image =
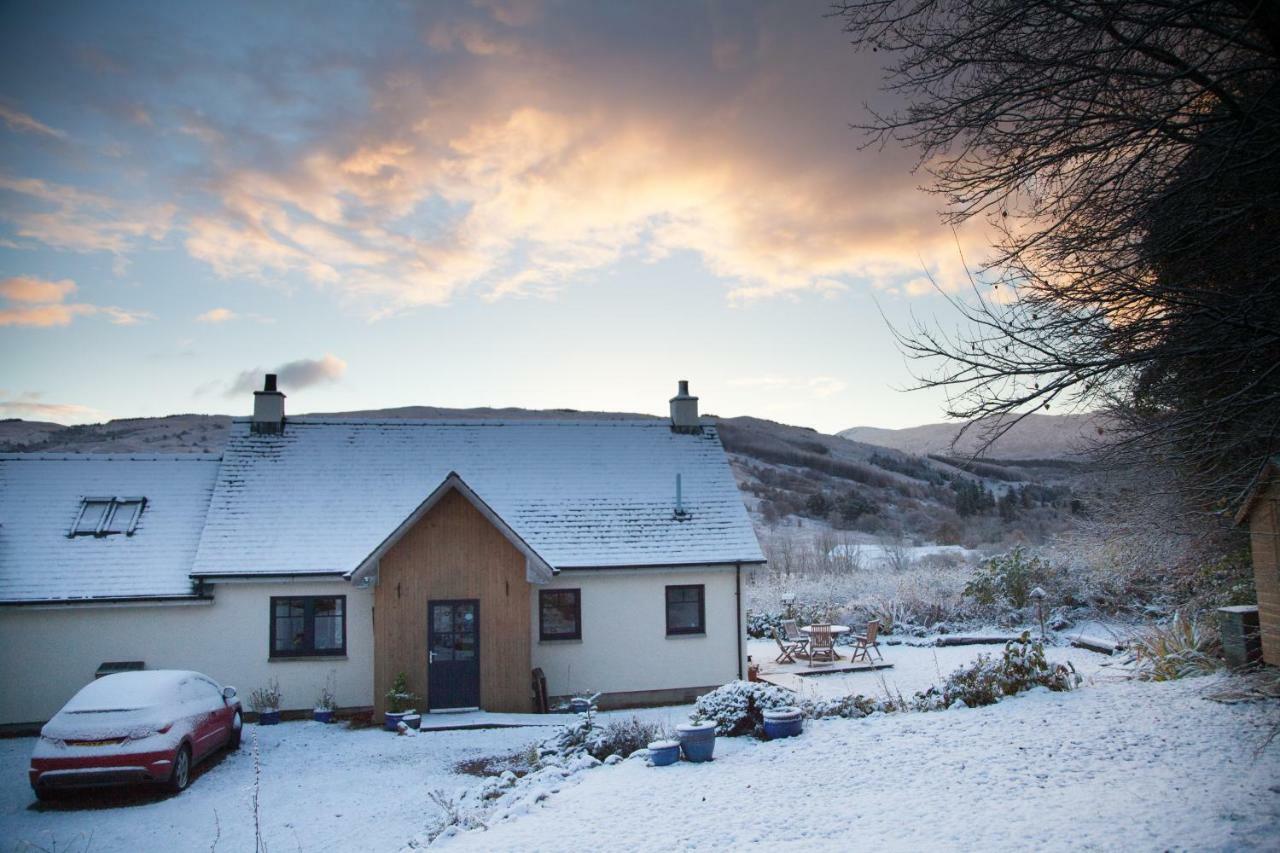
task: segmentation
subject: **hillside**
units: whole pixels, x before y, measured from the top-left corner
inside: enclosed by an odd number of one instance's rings
[[[1084,467],[1071,460],[1024,459],[1014,462],[970,462],[938,456],[931,457],[751,417],[720,419],[720,433],[745,500],[761,535],[781,532],[808,538],[818,533],[843,531],[842,537],[854,542],[913,541],[977,547],[1046,539],[1070,522],[1071,503]],[[66,427],[55,424],[9,420],[0,424],[0,452],[139,453],[218,452],[224,444],[231,421],[229,416],[183,414],[156,418],[122,419],[99,424]],[[453,409],[419,406],[323,414],[328,417],[545,419],[564,417],[602,419],[650,417],[625,413],[503,408]]]
[[[1018,422],[982,453],[983,457],[1011,460],[1026,459],[1082,459],[1088,457],[1091,444],[1096,441],[1106,425],[1105,417],[1093,414],[1046,415],[1033,413]],[[975,423],[960,437],[961,423],[938,423],[900,429],[887,429],[871,427],[854,427],[837,434],[848,439],[921,455],[934,454],[971,457],[981,448],[994,421],[980,421]]]

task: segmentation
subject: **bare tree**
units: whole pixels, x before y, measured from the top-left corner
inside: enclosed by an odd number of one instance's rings
[[[982,421],[988,443],[1028,413],[1058,407],[1110,410],[1121,425],[1112,447],[1175,464],[1185,492],[1201,508],[1230,500],[1257,469],[1280,435],[1280,184],[1280,4],[1272,0],[1148,0],[864,0],[835,6],[856,46],[889,52],[887,89],[904,103],[900,111],[871,113],[872,144],[901,143],[914,147],[950,222],[985,221],[998,236],[965,297],[949,296],[962,321],[955,332],[920,320],[896,332],[905,352],[929,366],[917,376],[923,386],[949,389],[949,415]]]

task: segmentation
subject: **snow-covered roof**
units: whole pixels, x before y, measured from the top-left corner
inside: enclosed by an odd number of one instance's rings
[[[233,423],[192,574],[199,576],[351,573],[453,472],[553,568],[712,564],[764,560],[714,426],[706,425],[700,433],[674,432],[666,420],[588,421],[446,421],[291,418],[280,434],[252,434],[247,418]],[[685,521],[674,518],[677,473],[682,479]]]
[[[22,602],[191,596],[192,584],[189,575],[216,476],[218,457],[203,455],[70,455],[0,454],[0,602]],[[132,534],[69,536],[85,498],[146,498]]]

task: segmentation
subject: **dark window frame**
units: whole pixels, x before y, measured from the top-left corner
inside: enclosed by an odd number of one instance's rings
[[[564,588],[562,589],[539,590],[539,641],[582,640],[582,623],[581,588]],[[573,593],[575,630],[571,633],[548,633],[545,627],[544,618],[544,601],[547,596]]]
[[[685,585],[669,585],[665,587],[664,598],[667,636],[706,635],[706,622],[705,607],[706,601],[705,584],[687,584]],[[698,624],[693,627],[673,627],[671,608],[672,603],[671,592],[677,590],[681,591],[692,590],[698,590]],[[690,602],[674,602],[678,604],[687,604]]]
[[[330,657],[347,656],[347,597],[343,595],[312,595],[310,596],[271,596],[269,606],[269,659],[283,659],[313,657]],[[277,621],[276,608],[278,602],[295,602],[304,602],[303,628],[304,638],[304,648],[299,649],[277,650]],[[340,600],[342,631],[342,647],[336,648],[315,649],[315,603],[320,600]]]

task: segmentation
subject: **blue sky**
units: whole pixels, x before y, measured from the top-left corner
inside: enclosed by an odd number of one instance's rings
[[[678,378],[689,378],[708,413],[756,415],[831,431],[854,425],[903,426],[943,419],[939,393],[901,393],[912,379],[882,318],[930,317],[946,308],[925,273],[949,290],[963,286],[956,236],[940,223],[908,151],[859,148],[863,101],[880,102],[878,57],[853,52],[823,3],[635,4],[475,2],[461,3],[6,4],[0,23],[0,416],[73,422],[184,412],[247,413],[244,374],[286,367],[290,412],[410,405],[557,407],[662,412]]]

